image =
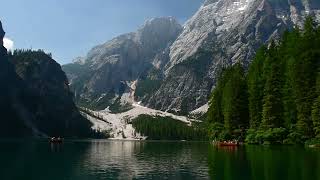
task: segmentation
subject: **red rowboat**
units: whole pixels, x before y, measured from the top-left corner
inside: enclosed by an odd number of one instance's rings
[[[218,146],[232,146],[233,147],[238,146],[241,144],[239,142],[231,141],[225,141],[223,142],[218,142]]]

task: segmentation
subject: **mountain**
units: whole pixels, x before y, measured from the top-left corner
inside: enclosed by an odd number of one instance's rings
[[[75,137],[84,137],[89,136],[91,132],[90,127],[90,122],[81,116],[73,101],[73,96],[69,89],[67,78],[60,65],[53,60],[50,54],[47,54],[40,50],[36,51],[30,50],[16,50],[12,53],[8,53],[1,42],[0,53],[0,82],[3,86],[0,90],[0,102],[1,124],[0,137],[52,136]],[[1,24],[0,31],[0,38],[3,39],[4,32]]]
[[[125,111],[131,108],[132,99],[150,108],[181,114],[186,114],[196,109],[204,109],[217,80],[218,75],[222,69],[238,62],[247,68],[257,50],[260,46],[273,40],[277,40],[285,30],[295,27],[302,27],[306,15],[313,15],[320,21],[320,4],[318,0],[206,0],[193,17],[187,21],[182,29],[173,18],[157,18],[149,21],[135,33],[131,33],[120,36],[102,45],[93,48],[85,58],[77,58],[77,62],[64,66],[63,68],[70,80],[72,89],[76,92],[77,103],[83,106],[97,110],[108,108],[114,112]],[[131,92],[134,85],[135,92]]]
[[[32,122],[39,131],[51,136],[62,136],[66,137],[75,136],[88,136],[90,132],[90,123],[85,118],[81,116],[73,101],[73,95],[69,89],[68,80],[60,65],[56,61],[52,59],[51,55],[40,50],[36,51],[28,50],[15,50],[8,60],[14,64],[16,72],[23,82],[24,86],[24,92],[28,95],[29,99],[26,104],[31,114],[33,114],[34,118]]]
[[[24,115],[23,111],[27,112],[23,104],[20,99],[26,96],[20,92],[21,87],[23,89],[22,82],[15,72],[14,66],[8,61],[7,51],[3,45],[3,39],[5,34],[0,21],[0,81],[1,85],[0,92],[0,104],[1,124],[0,137],[6,137],[23,136],[28,135],[32,133],[32,126],[28,123],[30,119],[30,115]]]
[[[267,49],[266,46],[259,49],[250,66],[247,74],[239,63],[225,69],[220,77],[210,100],[210,107],[207,113],[208,128],[212,135],[211,139],[218,139],[223,140],[236,138],[247,143],[264,144],[262,143],[275,144],[281,143],[288,144],[303,144],[309,141],[308,143],[316,144],[320,134],[320,108],[319,87],[320,31],[320,24],[311,17],[307,17],[304,23],[303,30],[294,30],[283,34],[281,39],[276,43],[272,42]]]
[[[302,26],[303,21],[307,15],[314,15],[320,20],[320,3],[316,0],[291,0],[287,1],[273,0],[207,0],[198,11],[185,25],[183,31],[170,48],[169,55],[169,59],[163,70],[165,77],[159,89],[155,92],[151,98],[143,100],[143,103],[150,107],[166,111],[168,110],[175,111],[179,113],[186,113],[203,105],[208,101],[211,91],[215,84],[218,75],[222,68],[229,66],[238,62],[247,67],[255,53],[257,48],[273,39],[277,39],[286,29],[291,29],[295,26]]]
[[[86,57],[76,59],[74,63],[63,66],[63,70],[65,71],[69,78],[71,86],[75,93],[77,103],[83,106],[89,107],[93,109],[104,109],[109,106],[111,111],[122,111],[130,108],[129,96],[130,88],[137,79],[144,73],[154,66],[162,66],[165,62],[157,61],[156,57],[160,57],[163,52],[170,46],[180,33],[182,29],[181,25],[173,18],[170,17],[166,18],[156,18],[148,20],[144,25],[135,32],[130,33],[119,36],[101,45],[97,46],[90,50]]]

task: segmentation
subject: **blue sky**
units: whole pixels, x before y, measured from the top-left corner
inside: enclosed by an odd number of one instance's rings
[[[102,43],[120,34],[133,31],[143,24],[145,20],[153,17],[168,16],[176,17],[182,24],[194,14],[201,5],[204,0],[7,0],[1,2],[0,13],[0,18],[9,39],[13,40],[15,48],[27,48],[42,49],[53,54],[53,56],[59,63],[64,64],[70,62],[77,56],[83,56],[94,46]]]

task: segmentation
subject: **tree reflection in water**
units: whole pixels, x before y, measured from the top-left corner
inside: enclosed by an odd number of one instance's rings
[[[320,150],[304,149],[303,147],[285,146],[272,146],[268,147],[258,146],[246,146],[237,148],[225,147],[219,148],[215,147],[211,147],[209,151],[208,158],[209,172],[211,179],[238,180],[249,180],[253,179],[266,180],[298,180],[305,179],[320,180]]]

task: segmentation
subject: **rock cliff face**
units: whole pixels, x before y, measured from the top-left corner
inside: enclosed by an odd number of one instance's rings
[[[103,109],[125,99],[123,95],[129,91],[133,81],[135,80],[136,91],[134,92],[135,100],[151,108],[185,114],[202,106],[207,103],[211,92],[214,87],[217,76],[223,68],[239,62],[247,67],[258,48],[273,39],[277,40],[283,32],[296,26],[302,27],[305,16],[313,15],[320,20],[320,2],[316,0],[207,0],[198,11],[184,26],[180,33],[181,27],[171,18],[150,20],[140,29],[136,32],[120,36],[105,44],[93,48],[85,58],[64,68],[77,95],[78,103],[90,108]]]
[[[124,108],[128,105],[127,99],[131,84],[144,72],[153,67],[153,62],[156,55],[161,53],[170,46],[180,33],[182,28],[176,20],[170,17],[168,18],[156,18],[149,20],[140,28],[135,32],[122,35],[111,40],[104,44],[95,47],[81,60],[63,67],[69,78],[71,86],[75,93],[77,102],[81,105],[88,106],[94,109],[103,109],[109,106],[115,111]]]
[[[0,82],[2,85],[0,89],[0,108],[1,120],[0,137],[15,137],[38,136],[57,136],[72,137],[89,136],[91,132],[90,129],[90,122],[82,117],[73,102],[73,96],[69,90],[68,83],[65,73],[61,69],[60,65],[55,62],[50,56],[41,51],[33,51],[29,50],[25,51],[16,51],[12,54],[7,55],[7,51],[3,46],[2,40],[5,35],[0,22],[0,37],[1,41],[0,48]]]
[[[3,40],[5,33],[2,26],[2,24],[0,21],[0,37],[1,41],[0,42],[0,46],[4,47],[3,46]]]
[[[185,113],[204,105],[208,100],[212,87],[214,86],[217,75],[222,68],[238,62],[242,63],[244,66],[248,66],[258,47],[272,39],[277,39],[281,33],[296,26],[301,26],[306,15],[314,15],[319,19],[319,1],[315,0],[308,1],[298,0],[281,1],[277,0],[207,0],[199,10],[186,24],[183,31],[170,48],[169,57],[169,61],[164,68],[165,79],[158,90],[154,94],[151,98],[144,100],[144,103],[151,107],[163,110],[170,110]]]
[[[24,95],[19,91],[22,87],[22,83],[18,76],[17,76],[15,72],[14,67],[8,60],[7,51],[3,45],[3,39],[5,34],[0,21],[0,81],[1,85],[0,92],[0,109],[1,119],[0,117],[1,124],[0,137],[12,137],[28,135],[32,134],[32,126],[24,122],[27,121],[28,123],[31,117],[27,115],[24,115],[20,112],[24,110],[24,108],[18,109],[17,106],[21,106],[24,107],[21,101],[19,99]]]
[[[73,101],[73,96],[69,88],[67,78],[60,65],[49,55],[40,50],[36,51],[26,50],[27,51],[20,50],[22,51],[17,50],[9,57],[10,61],[14,64],[16,73],[23,82],[24,86],[23,92],[28,95],[28,99],[25,104],[31,114],[33,114],[33,118],[32,122],[39,132],[51,136],[62,136],[66,137],[75,136],[89,136],[90,124],[88,120],[81,116]]]

